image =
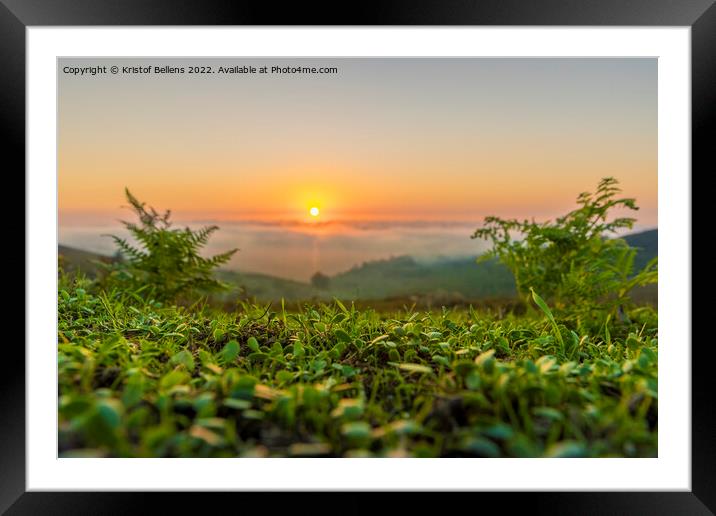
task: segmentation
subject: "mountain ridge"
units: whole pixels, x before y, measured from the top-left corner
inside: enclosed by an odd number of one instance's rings
[[[513,298],[517,295],[514,280],[509,270],[495,259],[476,264],[477,255],[469,257],[447,257],[428,260],[418,259],[409,255],[400,255],[394,257],[360,263],[343,272],[328,277],[326,284],[313,286],[309,283],[259,273],[224,269],[217,272],[219,279],[233,286],[227,296],[253,298],[263,301],[283,299],[290,301],[339,298],[349,300],[377,300],[398,297],[431,296],[458,301],[491,298]],[[634,264],[635,270],[639,270],[658,253],[658,228],[622,236],[633,247],[638,249]],[[78,268],[91,275],[97,272],[92,260],[110,261],[114,258],[60,245],[58,252],[73,269]],[[655,296],[655,291],[648,295]]]

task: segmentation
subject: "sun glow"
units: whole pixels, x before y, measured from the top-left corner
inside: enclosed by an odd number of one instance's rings
[[[314,206],[310,208],[309,212],[312,217],[316,217],[318,216],[320,212],[318,208]]]

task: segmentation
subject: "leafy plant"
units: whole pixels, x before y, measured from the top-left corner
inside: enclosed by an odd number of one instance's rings
[[[126,197],[133,211],[139,219],[138,223],[121,221],[139,245],[133,245],[126,239],[110,234],[123,258],[107,268],[109,274],[104,278],[105,286],[113,286],[150,296],[159,301],[173,301],[224,288],[224,284],[214,278],[213,271],[222,264],[226,263],[238,249],[234,249],[208,258],[203,257],[200,252],[218,226],[207,226],[195,231],[189,228],[175,229],[170,226],[170,209],[161,214],[132,195],[129,190],[125,189]]]
[[[619,230],[632,228],[636,219],[629,217],[609,218],[614,209],[638,210],[634,198],[618,198],[618,181],[610,176],[601,180],[594,194],[586,191],[577,197],[578,208],[555,220],[541,223],[526,220],[504,219],[493,216],[486,217],[483,227],[475,231],[472,237],[490,240],[493,245],[491,250],[478,259],[483,261],[497,256],[513,273],[518,291],[528,300],[532,288],[550,300],[554,307],[566,314],[591,315],[615,312],[623,317],[625,307],[629,302],[629,293],[634,287],[657,282],[657,258],[653,259],[638,274],[633,274],[633,264],[637,249],[630,247],[624,239],[607,237]]]

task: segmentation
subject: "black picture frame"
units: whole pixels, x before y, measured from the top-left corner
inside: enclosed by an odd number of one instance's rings
[[[716,6],[713,0],[579,0],[545,0],[537,2],[518,0],[494,0],[478,2],[468,0],[444,1],[391,0],[378,3],[365,1],[336,9],[340,2],[329,6],[286,3],[279,8],[268,1],[261,3],[191,0],[0,0],[0,113],[5,151],[3,157],[8,177],[25,168],[25,29],[30,26],[149,25],[454,25],[691,26],[692,90],[692,193],[694,179],[715,170],[712,138],[716,123]],[[475,493],[456,496],[485,500],[499,501],[502,511],[525,503],[531,513],[609,514],[712,514],[716,509],[716,434],[712,398],[711,341],[692,339],[692,492],[529,493]],[[24,347],[7,341],[3,354],[7,365],[0,375],[0,412],[3,422],[0,428],[0,512],[11,514],[104,514],[146,512],[157,494],[25,492],[25,367]],[[340,511],[357,513],[372,510],[378,494],[350,493],[342,498]],[[162,512],[170,512],[166,503],[192,509],[184,493],[162,496]],[[402,502],[404,512],[425,507],[424,496],[414,495]],[[325,501],[313,501],[318,493],[297,494],[303,507],[325,507]],[[243,496],[243,504],[261,494],[212,494],[212,506],[225,502],[227,496]],[[709,308],[709,303],[692,303],[692,321]],[[692,195],[692,206],[699,205]],[[26,278],[33,271],[25,269]]]

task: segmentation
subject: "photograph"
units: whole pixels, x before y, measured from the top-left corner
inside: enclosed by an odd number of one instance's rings
[[[659,59],[646,57],[57,57],[57,457],[62,458],[610,458],[658,458],[658,170],[658,123]]]

